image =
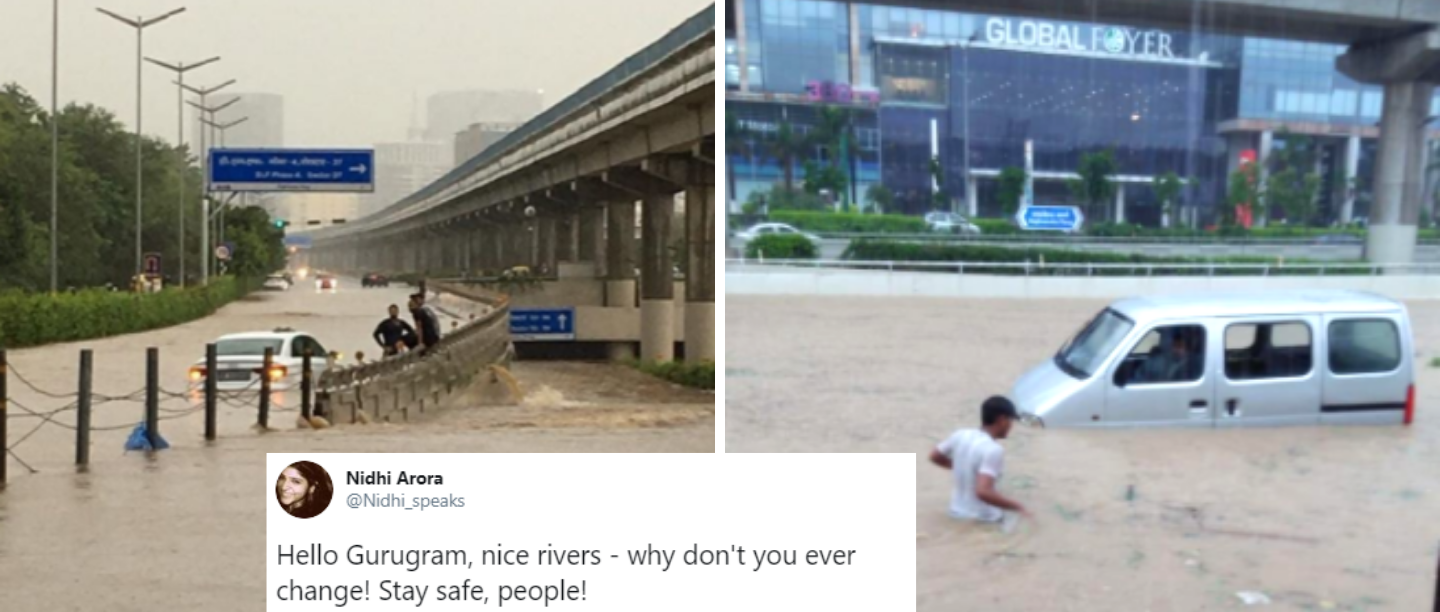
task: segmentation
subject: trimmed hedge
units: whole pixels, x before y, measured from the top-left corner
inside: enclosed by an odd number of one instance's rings
[[[773,210],[769,215],[769,221],[788,224],[805,231],[836,233],[921,233],[926,231],[927,227],[922,217],[901,215],[819,212],[784,210]]]
[[[1149,265],[1180,264],[1278,264],[1277,258],[1258,256],[1230,256],[1210,258],[1190,257],[1157,257],[1138,254],[1034,247],[1015,248],[991,245],[899,242],[884,240],[861,239],[853,242],[842,255],[842,259],[862,261],[931,262],[964,262],[981,265],[967,266],[967,270],[995,274],[1026,274],[1025,269],[1006,267],[985,268],[984,263],[1031,263],[1037,266],[1029,270],[1029,274],[1075,274],[1074,270],[1052,268],[1038,269],[1041,260],[1048,264],[1126,264]],[[1272,268],[1270,274],[1299,275],[1319,275],[1319,269],[1301,268]],[[1090,272],[1096,275],[1134,275],[1134,269],[1096,269]],[[1326,269],[1326,275],[1369,274],[1369,269]],[[1216,275],[1248,275],[1257,273],[1252,270],[1215,270]],[[1300,259],[1285,259],[1286,264],[1332,263],[1338,265],[1361,262],[1318,262]]]
[[[660,362],[635,362],[635,367],[644,372],[680,385],[707,390],[714,390],[714,363],[706,361],[695,364],[690,364],[678,361]]]
[[[208,286],[166,290],[155,294],[139,294],[95,289],[58,294],[11,292],[0,294],[0,346],[13,348],[82,340],[138,332],[175,325],[208,316],[220,307],[249,293],[255,286],[254,280],[228,277],[213,279]]]
[[[1022,230],[1009,219],[999,218],[970,218],[969,220],[978,227],[979,227],[984,235],[1013,235],[1022,233]]]
[[[762,257],[773,259],[814,259],[818,254],[818,250],[815,244],[807,237],[793,234],[770,234],[760,236],[747,242],[745,246],[745,253],[747,258],[756,259]]]

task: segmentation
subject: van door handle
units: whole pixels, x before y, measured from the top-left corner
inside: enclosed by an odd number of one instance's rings
[[[1238,399],[1232,398],[1226,401],[1226,409],[1230,417],[1231,416],[1235,416],[1236,410],[1238,403]]]
[[[1208,406],[1208,402],[1206,400],[1199,399],[1190,401],[1190,408],[1202,408]]]

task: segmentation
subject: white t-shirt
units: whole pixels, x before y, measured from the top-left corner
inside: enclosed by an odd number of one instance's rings
[[[997,484],[1003,474],[1004,450],[987,432],[977,429],[963,429],[957,431],[938,445],[937,449],[952,460],[955,487],[952,495],[950,513],[953,518],[986,521],[1001,521],[1004,515],[1001,509],[983,502],[977,497],[975,489],[979,473],[994,477]]]

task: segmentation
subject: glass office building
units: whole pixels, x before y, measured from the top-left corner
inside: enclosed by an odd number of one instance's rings
[[[856,134],[851,167],[852,197],[861,200],[868,186],[879,182],[895,193],[897,213],[930,211],[937,186],[955,210],[998,217],[997,178],[1006,167],[1024,167],[1025,142],[1032,142],[1036,203],[1075,203],[1067,187],[1083,154],[1107,150],[1115,154],[1117,194],[1105,217],[1156,225],[1161,214],[1151,187],[1155,178],[1170,172],[1193,181],[1184,196],[1187,212],[1204,222],[1224,198],[1227,178],[1244,160],[1263,159],[1299,134],[1311,139],[1317,153],[1316,170],[1325,180],[1317,203],[1322,214],[1335,221],[1364,215],[1382,101],[1381,87],[1354,82],[1334,69],[1343,45],[1210,34],[1200,23],[1183,32],[1092,23],[819,0],[732,0],[727,3],[726,73],[727,113],[735,117],[744,146],[731,146],[730,160],[735,184],[732,206],[777,182],[784,173],[765,144],[785,121],[801,135],[812,128],[820,106],[849,107]],[[942,177],[933,181],[931,156],[939,158]],[[822,154],[819,147],[795,163],[797,177],[805,160]]]

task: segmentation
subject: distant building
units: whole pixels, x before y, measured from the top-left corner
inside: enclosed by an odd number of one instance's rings
[[[238,97],[239,101],[216,114],[215,122],[223,125],[246,117],[244,122],[224,131],[222,140],[219,129],[215,131],[216,139],[229,148],[245,147],[266,148],[284,147],[284,98],[280,95],[265,93],[224,93],[209,96],[205,103],[212,108],[226,103]],[[198,142],[198,137],[194,137],[203,124],[199,120],[199,111],[192,108],[192,114],[196,116],[188,141]],[[220,146],[218,142],[211,147]]]
[[[477,123],[517,124],[524,123],[544,109],[542,92],[531,90],[470,90],[438,93],[429,97],[427,101],[427,125],[424,140],[449,143],[460,132]]]
[[[360,196],[358,214],[362,216],[375,213],[417,191],[444,175],[454,166],[452,149],[448,144],[436,142],[403,142],[399,143],[379,143],[375,145],[375,192]]]
[[[454,165],[462,164],[504,137],[518,127],[520,123],[500,123],[490,122],[472,124],[468,128],[455,134],[454,155]]]

